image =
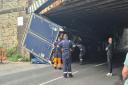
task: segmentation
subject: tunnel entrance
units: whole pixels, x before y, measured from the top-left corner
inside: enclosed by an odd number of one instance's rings
[[[71,0],[66,0],[62,5],[44,14],[47,16],[47,17],[56,23],[64,27],[66,31],[71,32],[69,33],[77,35],[81,37],[85,46],[87,50],[86,58],[87,60],[96,61],[105,61],[106,59],[105,47],[107,40],[108,36],[112,36],[114,40],[114,60],[121,60],[123,61],[128,48],[128,37],[127,39],[128,33],[128,1],[126,0],[120,0],[122,1],[114,0]],[[78,57],[73,58],[76,59],[78,59]]]

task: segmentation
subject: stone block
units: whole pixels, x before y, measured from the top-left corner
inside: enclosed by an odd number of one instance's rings
[[[14,35],[14,31],[11,29],[10,28],[9,33],[10,37],[12,35]]]
[[[1,28],[1,33],[5,33],[5,29]]]

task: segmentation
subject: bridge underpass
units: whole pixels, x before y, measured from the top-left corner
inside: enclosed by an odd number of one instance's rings
[[[108,36],[112,36],[114,40],[114,45],[115,51],[114,53],[116,54],[114,60],[116,59],[120,60],[124,60],[125,56],[125,53],[128,47],[128,37],[127,39],[128,33],[128,16],[127,18],[128,12],[128,1],[126,0],[84,0],[65,0],[61,5],[51,10],[44,14],[46,16],[51,20],[60,25],[65,27],[65,31],[66,30],[72,34],[75,34],[81,36],[85,45],[87,49],[87,53],[88,59],[94,60],[97,59],[101,61],[105,61],[105,54],[104,47]]]
[[[88,50],[88,58],[92,57],[90,58],[91,62],[94,59],[98,59],[98,61],[102,61],[102,57],[105,62],[105,55],[103,54],[103,56],[98,53],[103,53],[102,49],[103,51],[103,47],[99,52],[99,49],[97,53],[97,48],[98,46],[102,46],[106,41],[107,37],[110,35],[114,37],[115,45],[115,51],[119,50],[124,52],[127,48],[128,43],[127,42],[128,31],[127,26],[128,19],[127,14],[128,14],[127,10],[127,4],[128,4],[127,0],[98,0],[66,0],[64,1],[68,1],[56,8],[44,14],[46,16],[53,21],[58,24],[65,27],[65,30],[71,33],[71,34],[75,34],[80,36],[82,37],[84,41],[83,41]],[[113,67],[113,75],[110,79],[104,75],[108,72],[107,70],[107,66],[106,64],[97,62],[98,63],[91,63],[85,65],[73,64],[72,69],[73,67],[74,78],[70,79],[64,79],[62,76],[62,72],[57,70],[52,69],[51,67],[43,68],[38,68],[34,70],[27,71],[1,76],[1,85],[61,85],[94,85],[92,84],[99,85],[120,85],[121,82],[119,77],[121,73],[121,68],[117,66],[117,63],[114,63],[115,67]],[[119,55],[117,56],[113,56],[115,61],[115,59],[117,59],[121,60],[124,56],[123,57]],[[122,65],[122,63],[118,62],[119,65]]]

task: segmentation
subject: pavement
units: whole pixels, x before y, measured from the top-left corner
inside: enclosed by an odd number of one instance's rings
[[[68,79],[63,78],[63,74],[62,70],[57,70],[53,69],[50,65],[38,64],[33,64],[21,62],[19,63],[1,64],[0,65],[0,85],[121,85],[120,77],[121,73],[121,67],[117,65],[116,64],[113,68],[113,76],[111,77],[106,77],[105,75],[107,72],[107,67],[106,63],[88,63],[84,65],[80,65],[77,63],[73,63],[72,65],[73,73],[74,77],[72,78],[66,78]]]

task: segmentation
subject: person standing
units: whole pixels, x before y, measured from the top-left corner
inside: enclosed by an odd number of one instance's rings
[[[53,65],[55,69],[61,69],[62,67],[61,68],[62,63],[61,60],[62,62],[61,57],[62,55],[60,47],[59,48],[58,44],[60,41],[59,40],[54,43],[53,56],[54,58],[53,59],[54,65]]]
[[[108,76],[112,76],[112,56],[113,50],[112,37],[109,37],[108,40],[108,44],[106,48],[107,54],[107,58],[108,68],[109,72],[105,75]]]
[[[80,43],[76,45],[78,46],[76,47],[78,47],[80,51],[79,55],[80,65],[84,64],[85,51],[85,46]]]
[[[69,41],[67,34],[64,34],[63,39],[59,44],[59,45],[61,48],[62,54],[63,68],[63,74],[64,78],[67,78],[68,75],[70,78],[73,77],[72,73],[71,64],[71,53],[72,45],[73,45],[71,41],[70,39]]]

